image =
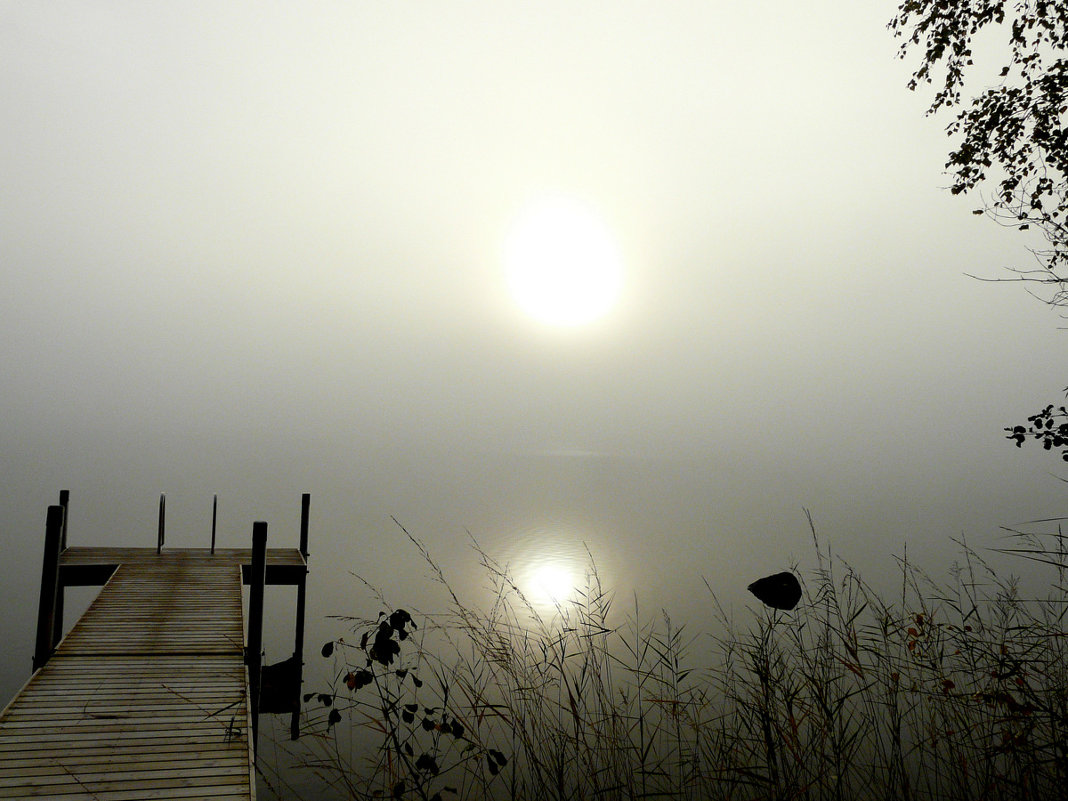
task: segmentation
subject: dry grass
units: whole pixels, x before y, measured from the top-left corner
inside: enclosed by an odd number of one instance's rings
[[[729,620],[712,594],[713,620],[699,642],[664,614],[646,621],[637,605],[618,611],[591,563],[585,586],[548,621],[536,611],[501,565],[477,551],[494,590],[494,602],[482,610],[462,603],[420,541],[408,535],[452,600],[445,614],[417,616],[418,628],[389,626],[397,652],[389,662],[379,632],[395,611],[378,596],[385,614],[370,620],[348,619],[355,641],[338,640],[330,657],[337,663],[337,681],[328,691],[308,697],[305,744],[315,752],[304,761],[344,798],[677,799],[1052,799],[1068,795],[1068,716],[1063,539],[1015,538],[1015,552],[1053,567],[1049,597],[1024,600],[1013,581],[1000,579],[975,552],[960,543],[961,560],[946,582],[936,582],[905,558],[899,559],[900,589],[893,601],[880,598],[854,571],[815,542],[817,562],[800,605],[793,612],[763,611],[742,624]],[[353,757],[339,743],[338,733],[354,723],[366,735]],[[695,667],[691,654],[711,644],[715,658]]]

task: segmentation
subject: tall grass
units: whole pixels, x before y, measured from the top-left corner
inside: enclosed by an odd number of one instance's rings
[[[1049,597],[1023,599],[1015,580],[1001,578],[965,542],[948,581],[936,582],[905,557],[899,558],[899,589],[892,600],[881,598],[850,566],[821,547],[813,530],[816,568],[804,578],[805,596],[794,611],[762,610],[740,622],[730,619],[710,589],[708,630],[694,635],[665,614],[647,619],[636,602],[621,610],[600,583],[592,558],[584,586],[550,618],[538,612],[505,569],[482,550],[476,551],[493,590],[493,602],[481,608],[462,602],[421,542],[407,535],[447,593],[449,608],[439,615],[416,615],[409,625],[379,596],[383,613],[372,619],[345,619],[353,634],[323,648],[338,670],[333,688],[309,696],[304,743],[315,751],[304,763],[346,797],[570,799],[1047,799],[1068,797],[1068,683],[1063,539],[1043,540],[1017,534],[1011,551],[1053,567]],[[354,724],[370,735],[352,757],[338,743],[339,727]]]

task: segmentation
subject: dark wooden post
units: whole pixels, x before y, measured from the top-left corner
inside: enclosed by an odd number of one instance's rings
[[[216,493],[213,497],[212,525],[211,534],[211,554],[215,554],[216,534],[217,510],[218,497]]]
[[[33,671],[38,670],[46,664],[53,651],[55,619],[55,609],[58,581],[58,564],[62,532],[63,509],[60,505],[48,506],[45,541],[35,652],[33,659]]]
[[[165,537],[165,493],[161,493],[159,505],[158,541],[157,546],[157,554],[161,553]]]
[[[310,507],[311,497],[310,493],[302,493],[302,500],[301,524],[300,533],[300,544],[299,548],[302,555],[307,559],[309,553],[308,548],[309,523],[310,519]]]
[[[69,490],[61,490],[59,496],[59,504],[63,509],[63,518],[61,536],[61,550],[67,549],[68,516],[69,508],[69,498],[70,494]]]
[[[249,604],[249,613],[246,652],[246,663],[248,670],[250,694],[249,703],[251,708],[253,753],[255,759],[258,736],[258,728],[263,615],[266,562],[267,522],[258,521],[254,523]]]
[[[64,584],[58,578],[58,569],[57,572],[57,589],[54,613],[53,634],[53,648],[57,645],[63,635],[64,601]],[[59,504],[63,510],[63,519],[61,528],[60,547],[60,553],[67,548],[67,540],[69,505],[69,490],[61,490],[59,496]]]
[[[306,568],[297,585],[294,657],[299,667],[299,674],[302,678],[306,599]],[[309,555],[308,546],[308,537],[310,517],[310,493],[303,493],[302,498],[302,506],[300,530],[300,551],[306,563]],[[299,738],[299,703],[300,681],[294,689],[296,695],[294,709],[291,715],[290,735],[293,741]]]

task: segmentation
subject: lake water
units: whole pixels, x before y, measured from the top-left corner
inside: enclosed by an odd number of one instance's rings
[[[816,564],[798,483],[776,470],[763,493],[755,470],[710,459],[639,459],[588,455],[504,455],[493,458],[456,460],[433,470],[411,464],[375,482],[378,493],[355,493],[333,474],[311,482],[312,494],[305,675],[308,692],[328,687],[333,677],[318,652],[323,643],[348,634],[348,624],[330,616],[375,617],[382,605],[352,572],[379,588],[390,605],[433,614],[448,607],[448,596],[401,526],[420,540],[465,603],[484,606],[492,600],[489,577],[473,544],[510,571],[519,586],[548,618],[553,610],[537,585],[547,565],[560,576],[584,577],[592,553],[601,581],[615,596],[615,619],[621,624],[627,616],[653,620],[663,608],[695,634],[711,626],[709,583],[727,609],[744,621],[747,608],[759,608],[744,588],[753,579],[798,565],[802,576]],[[1059,488],[1049,482],[1027,497],[1013,497],[997,484],[997,470],[979,465],[972,470],[977,485],[944,489],[908,481],[910,496],[854,474],[838,476],[843,486],[822,486],[826,504],[811,504],[821,539],[876,584],[893,591],[895,571],[890,555],[908,544],[910,558],[938,573],[955,557],[950,535],[962,532],[978,547],[998,543],[997,524],[1018,522],[1057,509]],[[45,512],[57,492],[34,487],[10,506],[27,521],[10,547],[5,593],[3,694],[9,698],[29,675]],[[72,493],[69,540],[71,545],[154,545],[156,530],[157,494],[146,491],[117,491],[98,478]],[[268,520],[270,546],[295,547],[298,542],[301,489],[219,495],[219,546],[248,545],[254,519]],[[173,547],[207,546],[210,533],[211,493],[190,484],[167,492],[167,544]],[[295,593],[289,588],[268,588],[266,647],[269,662],[290,655]],[[75,589],[68,605],[68,624],[94,593]],[[1014,457],[1015,449],[1005,447],[996,454]],[[1011,568],[1027,575],[1028,567],[1017,562]],[[700,660],[702,645],[697,641],[694,659]]]

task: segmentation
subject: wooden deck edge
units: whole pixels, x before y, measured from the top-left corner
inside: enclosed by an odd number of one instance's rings
[[[256,748],[258,744],[253,744],[253,731],[252,706],[255,702],[251,697],[251,693],[247,660],[243,659],[245,666],[244,674],[245,680],[246,718],[246,729],[250,795],[248,801],[256,801]],[[248,624],[246,608],[242,602],[241,612],[243,639],[243,650],[247,652],[248,642]],[[244,587],[244,566],[239,565],[237,569],[240,575],[239,579]]]
[[[80,617],[72,623],[69,631],[65,632],[60,640],[56,642],[52,649],[49,661],[55,658],[69,635],[89,610],[96,599],[95,597]],[[38,673],[46,667],[47,663],[37,670],[32,672],[30,677],[19,691],[4,708],[0,713],[0,721],[2,721],[6,713],[9,706],[15,702],[29,683],[35,678]],[[118,573],[118,567],[116,567],[101,586],[100,593],[113,580]]]
[[[60,584],[65,587],[76,586],[101,586],[107,582],[119,566],[125,563],[136,564],[142,559],[149,560],[157,558],[155,548],[129,548],[125,547],[103,548],[76,546],[64,549],[60,554],[58,568]],[[298,548],[267,548],[266,584],[274,586],[299,585],[309,573],[307,560]],[[164,554],[186,554],[241,565],[243,584],[249,585],[251,571],[251,549],[241,548],[218,548],[213,556],[207,548],[164,548]]]

